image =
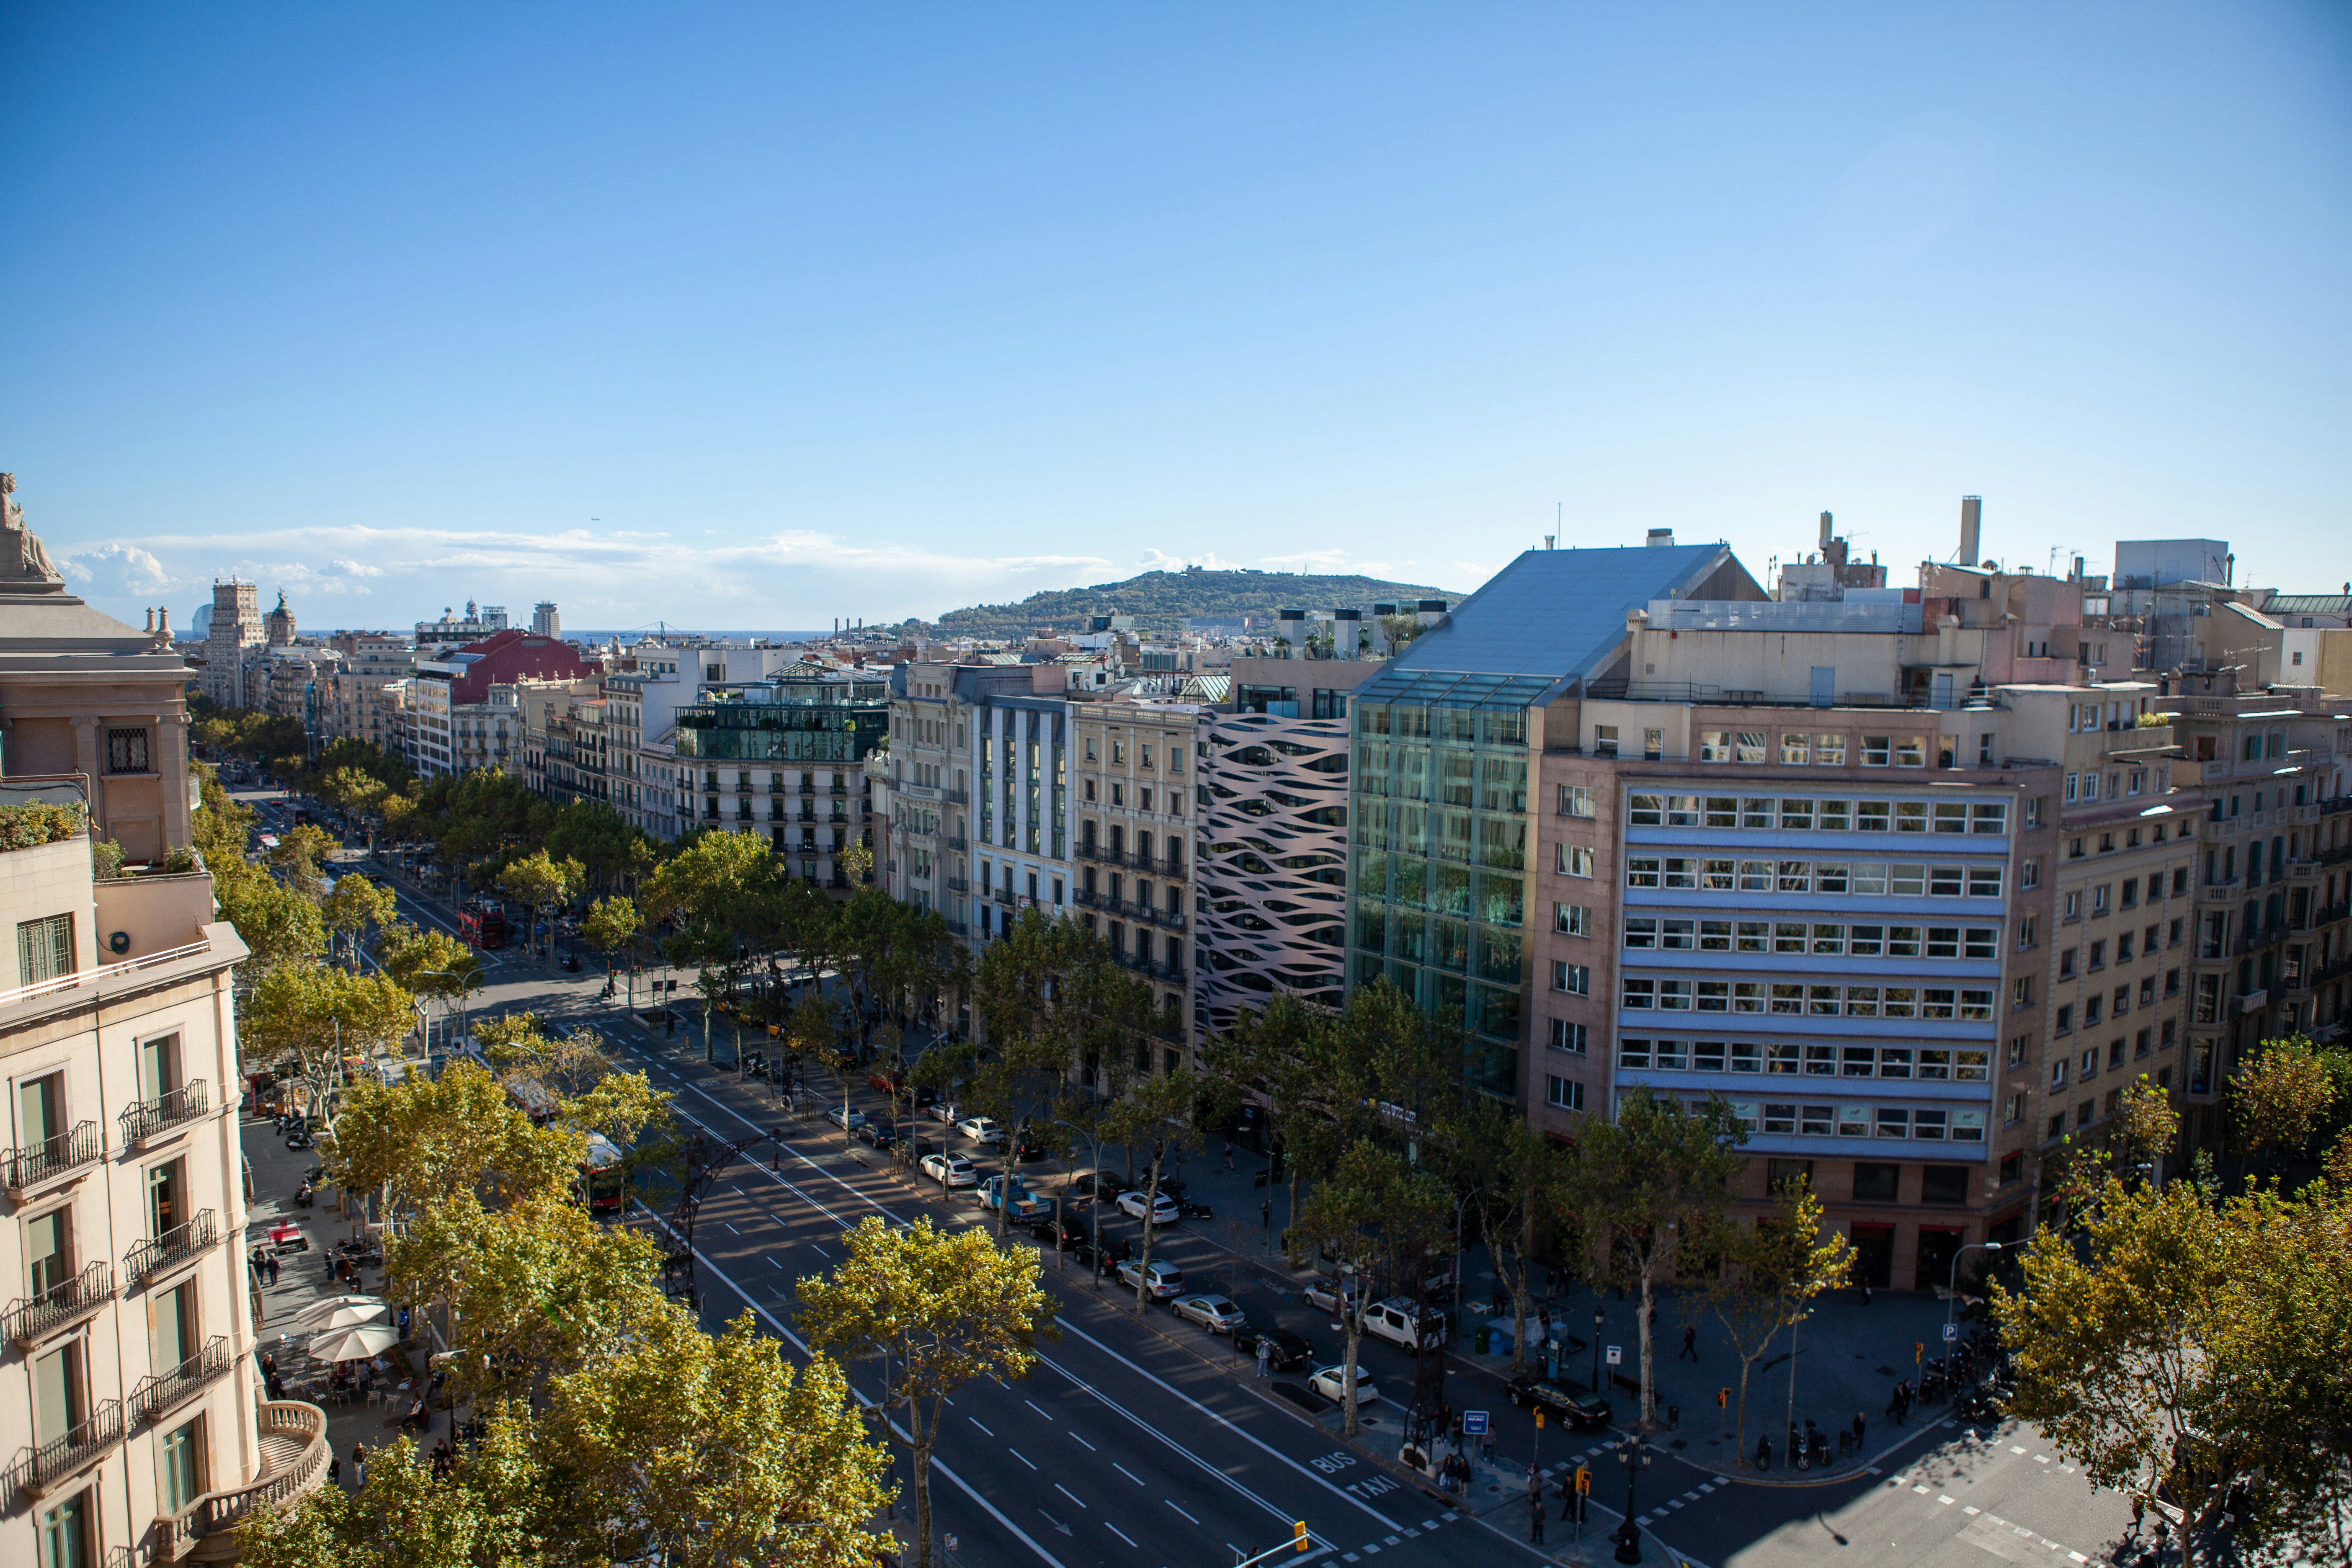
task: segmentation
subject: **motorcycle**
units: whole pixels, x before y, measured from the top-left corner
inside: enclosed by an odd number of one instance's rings
[[[1179,1204],[1180,1217],[1186,1220],[1206,1220],[1215,1218],[1211,1205],[1195,1201],[1186,1201]]]

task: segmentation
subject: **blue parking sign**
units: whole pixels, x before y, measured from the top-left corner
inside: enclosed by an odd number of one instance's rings
[[[1465,1411],[1462,1417],[1464,1434],[1468,1436],[1485,1436],[1489,1430],[1489,1413],[1483,1410]]]

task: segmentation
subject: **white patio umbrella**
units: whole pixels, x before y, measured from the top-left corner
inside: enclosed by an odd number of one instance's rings
[[[360,1308],[386,1310],[389,1304],[380,1297],[360,1294],[347,1294],[319,1300],[293,1313],[289,1321],[312,1330],[362,1321],[365,1319],[350,1319],[341,1323],[331,1323],[326,1321],[340,1310],[349,1308]]]
[[[381,1301],[364,1302],[354,1301],[336,1304],[327,1309],[306,1313],[301,1319],[302,1326],[314,1331],[326,1331],[388,1321],[391,1310],[388,1304]]]
[[[334,1330],[319,1335],[309,1346],[310,1354],[319,1361],[331,1363],[366,1358],[392,1346],[397,1340],[397,1331],[386,1324],[372,1324]]]

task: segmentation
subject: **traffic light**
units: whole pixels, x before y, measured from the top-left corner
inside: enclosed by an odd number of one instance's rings
[[[1580,1494],[1589,1494],[1591,1489],[1591,1473],[1589,1467],[1580,1466],[1575,1474],[1575,1490]]]
[[[1924,1356],[1924,1342],[1915,1342],[1915,1366],[1920,1364]]]
[[[1542,1430],[1546,1425],[1546,1419],[1545,1413],[1539,1410],[1534,1413],[1535,1424],[1538,1430]]]
[[[1727,1404],[1729,1390],[1727,1386],[1718,1390],[1717,1403],[1719,1410],[1727,1408]]]
[[[1294,1537],[1295,1550],[1302,1553],[1310,1550],[1311,1542],[1307,1522],[1303,1521],[1294,1521]]]

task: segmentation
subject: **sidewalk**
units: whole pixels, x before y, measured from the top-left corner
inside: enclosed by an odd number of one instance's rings
[[[312,1302],[348,1292],[328,1276],[327,1259],[331,1243],[352,1235],[352,1220],[328,1205],[336,1189],[321,1189],[311,1209],[297,1208],[291,1196],[316,1163],[317,1151],[289,1151],[269,1119],[247,1117],[241,1123],[241,1142],[254,1186],[242,1252],[266,1241],[269,1224],[284,1218],[299,1224],[311,1243],[308,1251],[282,1253],[278,1284],[258,1288],[263,1314],[255,1330],[255,1353],[274,1352],[280,1376],[288,1379],[310,1363],[299,1349],[302,1331],[290,1320]],[[372,1452],[395,1439],[402,1406],[324,1405],[331,1452],[342,1461],[341,1485],[352,1485],[350,1460],[354,1444],[363,1444]],[[422,1373],[429,1346],[413,1340],[394,1349]],[[425,1447],[449,1433],[448,1412],[436,1412],[433,1431],[419,1439]],[[381,1270],[363,1270],[362,1291],[380,1294],[384,1282]],[[289,1397],[308,1397],[289,1387]]]

